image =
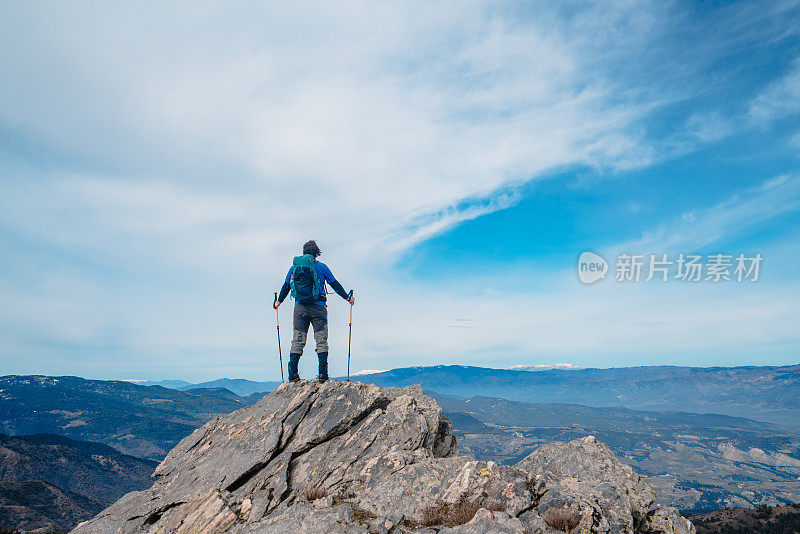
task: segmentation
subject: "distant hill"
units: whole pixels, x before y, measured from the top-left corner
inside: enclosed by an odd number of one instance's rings
[[[746,509],[736,508],[719,510],[707,513],[687,516],[696,525],[697,534],[788,534],[800,532],[800,504],[791,504],[772,507],[763,506],[753,509]]]
[[[42,528],[55,528],[69,530],[80,522],[90,519],[105,508],[105,504],[41,481],[0,481],[0,526],[30,530]]]
[[[156,381],[144,380],[142,381],[129,381],[138,385],[147,386],[159,386],[172,389],[179,389],[195,387],[192,383],[182,380],[160,380]]]
[[[242,397],[225,388],[191,388],[193,389],[184,390],[188,393],[195,395],[204,395],[212,397],[223,398],[242,405],[244,402]]]
[[[179,440],[216,415],[229,413],[243,406],[244,399],[230,397],[230,392],[185,392],[156,386],[146,387],[123,381],[88,380],[76,377],[19,376],[12,375],[0,377],[0,432],[11,435],[39,434],[43,433],[64,435],[73,439],[99,442],[112,446],[121,452],[142,458],[160,460]]]
[[[261,382],[244,379],[236,379],[222,378],[220,379],[198,383],[191,383],[181,380],[171,380],[149,381],[138,382],[137,384],[145,386],[159,386],[182,391],[189,391],[197,389],[226,389],[241,397],[247,397],[257,393],[265,394],[277,388],[281,382]]]
[[[641,410],[671,410],[687,412],[724,414],[780,424],[794,430],[800,430],[800,365],[782,367],[695,368],[691,367],[641,367],[598,369],[552,370],[533,372],[461,366],[410,367],[362,376],[358,380],[380,386],[400,386],[419,384],[426,390],[448,395],[467,397],[478,395],[533,403],[565,403],[601,407],[623,407]]]
[[[123,454],[109,446],[98,443],[74,440],[61,436],[45,434],[14,437],[0,434],[0,481],[19,481],[42,480],[63,489],[89,497],[101,503],[110,504],[128,492],[148,488],[153,482],[151,476],[157,465],[154,461],[146,460]]]
[[[213,389],[224,388],[242,397],[246,397],[255,393],[267,393],[277,388],[281,382],[259,382],[243,379],[235,379],[223,378],[220,379],[179,387],[180,390],[188,390],[198,388],[204,388]]]

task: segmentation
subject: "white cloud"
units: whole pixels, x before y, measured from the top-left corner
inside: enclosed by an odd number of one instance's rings
[[[783,214],[800,210],[800,177],[789,175],[781,175],[765,181],[760,185],[731,195],[727,200],[716,205],[683,213],[672,221],[666,222],[647,232],[639,239],[616,245],[610,252],[614,255],[621,253],[659,253],[680,252],[691,253],[769,221]]]
[[[700,113],[691,116],[687,122],[686,127],[686,134],[691,137],[703,143],[710,143],[718,141],[728,136],[736,131],[736,127],[733,120],[729,117],[724,116],[718,112]]]
[[[800,113],[800,58],[795,58],[788,72],[780,79],[767,86],[751,103],[749,113],[752,120],[760,123],[764,123],[789,117]]]
[[[68,6],[55,4],[46,12],[25,6],[6,7],[5,54],[0,54],[0,67],[11,74],[0,90],[0,112],[16,137],[28,140],[53,163],[33,170],[47,207],[25,206],[30,180],[6,179],[8,204],[55,218],[72,206],[81,206],[91,218],[61,227],[64,233],[78,234],[84,248],[110,248],[96,234],[123,232],[130,241],[144,240],[168,262],[193,260],[204,268],[227,258],[231,245],[285,254],[310,233],[337,247],[357,241],[363,250],[401,250],[460,222],[514,203],[513,187],[557,167],[586,163],[623,168],[648,163],[651,150],[628,128],[650,108],[641,94],[621,101],[604,68],[626,47],[625,39],[603,51],[603,63],[598,65],[585,32],[616,31],[620,20],[630,16],[636,25],[646,7],[596,11],[593,17],[572,19],[547,12],[523,14],[499,11],[480,3],[336,7],[321,2],[308,19],[308,7],[193,8],[166,5],[157,15],[138,6]],[[248,263],[266,269],[267,254],[249,255]],[[44,241],[57,240],[62,233],[50,234],[54,222],[36,236]],[[24,217],[10,221],[15,226],[32,226]]]

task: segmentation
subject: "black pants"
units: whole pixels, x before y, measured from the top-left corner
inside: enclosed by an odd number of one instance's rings
[[[298,369],[298,364],[307,340],[309,326],[313,327],[316,350],[319,360],[319,377],[328,378],[327,364],[328,350],[328,344],[327,340],[328,332],[327,307],[313,304],[309,305],[296,303],[294,308],[293,321],[293,334],[290,352],[289,371],[289,380],[299,378]]]

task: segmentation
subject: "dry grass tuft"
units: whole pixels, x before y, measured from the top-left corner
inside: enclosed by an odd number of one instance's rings
[[[578,511],[570,509],[563,508],[548,510],[543,517],[546,524],[552,528],[564,532],[569,532],[579,524],[581,518]]]
[[[333,508],[347,502],[352,507],[354,519],[363,525],[367,524],[372,519],[378,516],[367,510],[357,507],[351,500],[355,498],[355,494],[351,491],[348,491],[341,487],[338,492],[333,495],[331,504]]]
[[[423,519],[421,524],[425,526],[432,526],[436,525],[453,526],[465,524],[471,520],[482,506],[478,503],[468,502],[462,499],[453,504],[448,504],[443,502],[439,502],[429,507],[423,509]]]
[[[493,512],[506,512],[507,508],[505,504],[500,500],[495,498],[488,498],[481,503],[481,507]]]
[[[470,503],[463,500],[460,500],[448,508],[448,526],[462,525],[470,521],[481,507],[481,505],[477,503]]]
[[[373,518],[378,517],[373,513],[367,510],[353,506],[353,513],[354,519],[363,525],[369,522],[370,519],[375,519]]]
[[[340,489],[333,497],[332,502],[332,506],[334,507],[349,501],[355,497],[355,493],[346,491],[344,488],[340,488]]]
[[[443,501],[422,509],[423,517],[421,524],[427,526],[439,525],[444,524],[447,518],[447,505]]]
[[[306,501],[311,502],[327,497],[328,494],[326,490],[318,486],[309,486],[304,489],[302,493],[303,496]]]

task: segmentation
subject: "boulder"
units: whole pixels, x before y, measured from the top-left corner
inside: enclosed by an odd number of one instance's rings
[[[551,443],[541,447],[519,462],[514,466],[537,476],[548,490],[536,506],[537,513],[546,518],[557,515],[564,517],[571,514],[579,521],[577,527],[579,531],[627,533],[642,532],[693,532],[693,526],[687,520],[677,520],[681,517],[674,508],[659,508],[655,506],[656,494],[652,487],[629,466],[621,463],[606,444],[599,442],[592,435],[566,443]]]

